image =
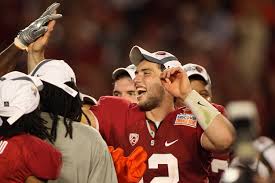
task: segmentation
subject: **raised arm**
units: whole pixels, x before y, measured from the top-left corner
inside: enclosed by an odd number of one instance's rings
[[[44,56],[46,45],[47,47],[48,42],[52,32],[55,25],[55,21],[51,21],[48,25],[48,29],[46,33],[28,46],[28,73],[29,73],[33,70],[35,66],[43,60],[45,59],[45,54]]]
[[[190,108],[193,113],[196,117],[200,126],[201,126],[204,131],[201,138],[201,143],[202,147],[208,150],[215,151],[224,151],[228,149],[233,143],[235,139],[235,132],[234,128],[227,118],[222,115],[216,108],[191,88],[190,82],[185,72],[181,67],[166,69],[161,75],[162,82],[167,91],[175,97],[179,98],[186,106]]]
[[[54,23],[47,24],[51,21],[62,17],[62,15],[60,14],[56,14],[56,10],[59,6],[61,4],[57,3],[52,3],[46,10],[39,18],[34,21],[28,26],[19,32],[13,43],[0,53],[0,76],[1,76],[11,71],[15,68],[17,60],[16,61],[16,56],[21,53],[22,53],[22,50],[28,50],[28,46],[46,33],[50,31],[51,27]]]

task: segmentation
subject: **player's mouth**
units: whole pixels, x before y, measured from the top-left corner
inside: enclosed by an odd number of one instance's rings
[[[146,94],[146,92],[147,92],[145,88],[137,88],[137,99],[140,100],[142,96]]]

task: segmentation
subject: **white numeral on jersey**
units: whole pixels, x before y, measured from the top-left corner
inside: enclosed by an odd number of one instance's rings
[[[0,154],[2,154],[8,143],[7,141],[0,141]]]
[[[178,183],[179,179],[178,165],[178,161],[176,157],[171,154],[152,154],[152,155],[148,160],[148,169],[158,169],[158,165],[161,164],[167,164],[168,168],[168,177],[154,177],[151,182],[152,183]],[[142,183],[143,183],[143,179],[139,182]]]
[[[212,172],[217,173],[220,171],[218,170],[224,170],[228,168],[228,162],[225,160],[213,159],[211,163],[211,166]]]

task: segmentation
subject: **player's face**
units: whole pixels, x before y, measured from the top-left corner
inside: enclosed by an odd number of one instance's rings
[[[113,92],[113,96],[116,96],[121,97],[133,103],[137,103],[137,99],[136,90],[134,83],[134,81],[129,77],[123,77],[115,81],[114,86]]]
[[[138,104],[141,109],[145,111],[149,111],[155,108],[160,106],[160,104],[163,99],[165,92],[163,87],[161,83],[160,76],[161,73],[160,66],[157,64],[144,60],[137,65],[136,76],[134,80],[137,91],[137,94]]]
[[[211,102],[211,93],[204,82],[205,81],[199,80],[192,80],[190,81],[192,89],[196,91],[203,97],[210,102]]]

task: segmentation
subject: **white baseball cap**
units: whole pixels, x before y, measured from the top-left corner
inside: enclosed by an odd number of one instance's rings
[[[129,75],[131,78],[132,79],[136,78],[135,77],[136,66],[133,64],[130,65],[125,68],[122,67],[120,68],[115,69],[112,74],[112,79],[115,80],[116,80],[118,76],[124,73]]]
[[[207,72],[205,68],[201,66],[196,64],[189,63],[182,66],[182,67],[185,71],[186,72],[188,77],[195,75],[198,75],[202,77],[205,81],[208,86],[211,87],[211,81],[210,77]]]
[[[8,117],[7,122],[11,125],[16,122],[19,118],[25,114],[27,114],[33,112],[38,107],[40,99],[39,91],[32,81],[23,79],[6,79],[1,81],[0,82],[0,116],[4,117]]]
[[[75,97],[78,93],[77,91],[65,84],[65,82],[72,82],[76,83],[76,79],[75,74],[71,67],[65,62],[62,60],[45,59],[38,64],[29,75],[38,77],[40,79],[47,82],[60,88],[73,97]]]
[[[148,61],[162,65],[166,66],[165,67],[165,68],[176,67],[181,67],[181,64],[175,56],[170,53],[163,51],[159,51],[152,53],[149,52],[138,46],[134,46],[131,50],[129,56],[131,62],[136,66],[144,59]]]
[[[79,93],[81,101],[84,103],[82,104],[87,104],[96,105],[97,104],[97,100],[93,97],[86,94],[80,93]]]

